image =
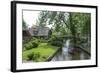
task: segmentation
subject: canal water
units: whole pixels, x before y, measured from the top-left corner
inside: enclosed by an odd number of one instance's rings
[[[70,40],[66,40],[66,42],[59,52],[53,57],[51,61],[60,61],[73,60],[81,60],[90,59],[90,55],[85,52],[82,50],[78,48],[77,48],[75,51],[73,47],[70,47]]]

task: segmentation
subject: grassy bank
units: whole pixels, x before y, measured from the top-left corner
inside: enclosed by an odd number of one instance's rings
[[[60,47],[53,46],[47,43],[40,43],[38,47],[30,49],[31,50],[27,50],[23,51],[22,56],[23,60],[28,61],[28,57],[30,54],[34,54],[38,56],[31,59],[33,60],[30,61],[41,62],[46,61],[47,60],[49,56],[53,55],[58,49]]]

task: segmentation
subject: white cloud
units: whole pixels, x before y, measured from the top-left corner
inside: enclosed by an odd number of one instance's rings
[[[29,10],[25,11],[24,9],[23,13],[23,17],[25,21],[28,25],[28,27],[31,27],[33,24],[36,25],[36,21],[40,12],[41,11],[27,11]]]

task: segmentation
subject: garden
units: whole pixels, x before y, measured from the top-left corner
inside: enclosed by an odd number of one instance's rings
[[[23,62],[44,62],[51,61],[56,60],[54,61],[64,60],[72,60],[90,59],[91,55],[91,36],[91,14],[89,13],[84,13],[72,12],[68,12],[50,11],[40,11],[37,17],[36,24],[31,26],[32,27],[28,27],[26,22],[24,18],[24,16],[22,21],[23,27],[23,45],[22,58]],[[57,55],[58,51],[60,51],[59,55]],[[69,54],[71,58],[69,59]],[[34,10],[33,13],[35,12]]]
[[[24,51],[22,55],[23,56],[23,60],[25,61],[29,61],[40,62],[47,61],[58,51],[56,50],[60,50],[59,49],[62,45],[60,41],[58,42],[57,43],[58,40],[53,43],[53,42],[41,39],[37,38],[35,38],[33,37],[28,43],[24,44]],[[54,39],[53,40],[54,42]]]

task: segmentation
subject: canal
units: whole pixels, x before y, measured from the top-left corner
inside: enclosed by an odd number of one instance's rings
[[[51,61],[61,61],[74,60],[83,60],[90,59],[90,54],[89,54],[80,48],[78,47],[74,47],[70,46],[70,40],[66,40],[65,44],[64,45],[57,53],[52,59]]]

